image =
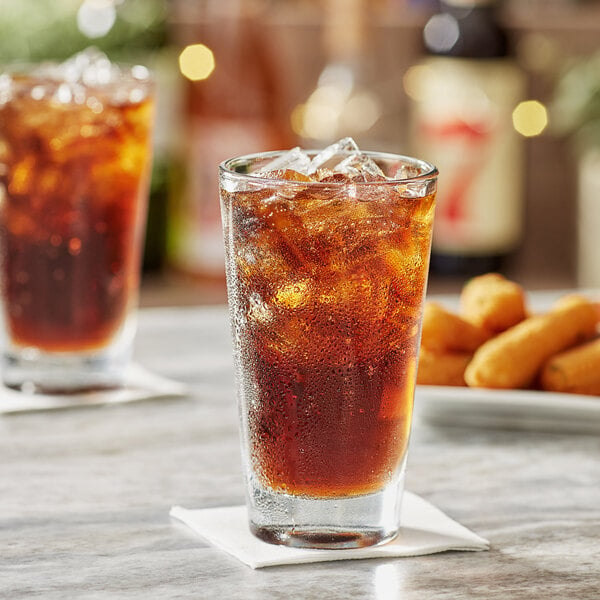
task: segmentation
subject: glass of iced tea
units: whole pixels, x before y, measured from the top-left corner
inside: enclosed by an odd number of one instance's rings
[[[320,152],[266,153],[233,158],[220,166],[221,201],[225,242],[228,292],[237,378],[243,458],[251,532],[268,542],[300,547],[351,548],[383,543],[397,535],[416,374],[423,302],[427,278],[437,178],[437,169],[422,160],[389,154],[360,152],[352,140],[345,139]]]
[[[134,336],[140,260],[145,223],[151,156],[151,133],[154,109],[153,86],[148,70],[140,66],[125,67],[112,64],[104,54],[90,49],[61,64],[48,63],[7,68],[0,73],[0,285],[3,325],[3,379],[7,386],[44,392],[66,392],[121,385],[130,355]]]

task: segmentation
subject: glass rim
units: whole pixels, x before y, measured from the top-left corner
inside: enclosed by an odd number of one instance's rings
[[[124,62],[109,60],[111,66],[117,69],[115,78],[105,82],[89,84],[84,82],[79,79],[71,80],[65,77],[55,77],[53,73],[43,71],[44,67],[49,68],[59,68],[65,61],[49,59],[38,61],[20,60],[0,62],[0,78],[9,77],[5,84],[24,87],[47,84],[54,84],[59,85],[65,83],[79,85],[89,89],[103,90],[120,83],[131,83],[152,88],[156,86],[156,75],[150,67],[141,63],[131,62]],[[143,76],[136,76],[136,70],[143,71]],[[36,72],[39,68],[40,72]]]
[[[380,159],[401,162],[423,168],[424,172],[417,175],[401,178],[386,178],[385,180],[359,181],[354,180],[337,182],[315,181],[300,181],[254,175],[250,173],[240,173],[232,168],[235,163],[248,163],[259,158],[264,159],[275,158],[290,151],[289,149],[253,153],[232,157],[223,161],[219,165],[219,172],[230,177],[246,178],[268,186],[279,185],[306,187],[323,187],[344,186],[350,184],[360,186],[381,186],[405,184],[413,182],[425,181],[437,178],[439,174],[438,169],[433,164],[418,158],[389,152],[369,151],[360,151],[360,153],[374,159]],[[309,156],[317,154],[323,150],[311,149],[302,149]]]

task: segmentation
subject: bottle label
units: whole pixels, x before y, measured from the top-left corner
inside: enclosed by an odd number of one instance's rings
[[[173,204],[170,216],[169,259],[173,265],[189,273],[213,277],[224,277],[225,269],[224,246],[220,210],[218,175],[218,166],[221,162],[234,156],[263,150],[273,144],[268,124],[260,120],[230,119],[211,120],[195,119],[190,122],[187,136],[188,142],[184,158],[185,184]]]
[[[460,58],[434,57],[419,67],[418,98],[414,108],[413,131],[413,151],[420,157],[436,165],[440,172],[433,240],[433,249],[441,253],[475,255],[503,254],[513,249],[521,238],[522,210],[523,143],[512,124],[512,112],[523,96],[523,79],[519,70],[507,60],[475,60]]]

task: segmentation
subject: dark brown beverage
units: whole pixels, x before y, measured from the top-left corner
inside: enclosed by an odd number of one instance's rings
[[[225,237],[228,255],[228,284],[235,339],[248,460],[261,486],[276,492],[322,498],[360,495],[380,490],[394,477],[405,455],[410,429],[423,296],[426,282],[435,190],[414,198],[408,189],[379,178],[369,181],[323,170],[311,177],[290,170],[267,174],[255,184],[247,177],[239,190],[222,191]]]
[[[152,95],[138,82],[118,82],[104,86],[65,83],[47,75],[13,75],[0,96],[0,187],[3,196],[0,211],[1,277],[4,309],[9,338],[14,345],[54,352],[90,350],[108,345],[123,325],[128,312],[135,305],[149,172],[150,136],[153,108]]]

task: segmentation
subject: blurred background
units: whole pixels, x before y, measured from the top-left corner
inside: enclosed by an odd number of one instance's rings
[[[362,148],[415,154],[436,164],[442,173],[429,292],[457,291],[469,275],[497,269],[532,289],[600,286],[600,2],[594,0],[192,0],[3,0],[0,10],[0,61],[64,59],[94,44],[115,61],[140,62],[153,68],[158,82],[158,116],[141,301],[143,305],[210,304],[226,301],[216,172],[219,161],[235,154],[296,146],[319,148],[344,136],[353,136]]]

